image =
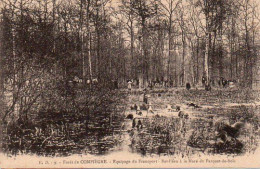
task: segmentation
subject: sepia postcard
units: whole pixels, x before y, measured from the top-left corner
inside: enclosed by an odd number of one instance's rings
[[[260,168],[260,16],[260,0],[0,0],[0,168],[210,168]]]

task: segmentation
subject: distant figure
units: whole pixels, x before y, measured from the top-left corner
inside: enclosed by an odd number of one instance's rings
[[[151,81],[149,81],[148,86],[152,91],[153,88],[153,82]]]
[[[131,91],[132,85],[132,81],[130,80],[128,80],[128,90]]]
[[[228,81],[224,79],[222,79],[222,84],[224,88],[227,87],[228,83]]]
[[[143,95],[143,100],[145,104],[148,104],[148,98],[145,92]]]
[[[163,80],[165,78],[162,77],[160,78],[159,79],[161,86],[163,82]]]
[[[186,83],[186,89],[189,90],[190,90],[191,87],[190,83]]]
[[[206,81],[206,79],[203,75],[202,80],[202,84],[205,85]]]
[[[152,111],[152,106],[149,102],[148,109],[148,113],[150,113],[154,114],[153,109]]]

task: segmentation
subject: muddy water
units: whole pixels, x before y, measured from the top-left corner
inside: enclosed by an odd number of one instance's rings
[[[85,154],[104,155],[115,152],[121,152],[136,153],[144,156],[153,155],[177,155],[187,157],[200,153],[213,154],[234,154],[253,153],[258,146],[260,131],[259,132],[260,107],[245,103],[242,107],[236,104],[230,105],[202,105],[202,108],[194,109],[181,104],[181,109],[189,114],[189,118],[178,118],[178,112],[171,112],[165,111],[166,106],[166,97],[162,95],[158,98],[152,99],[154,114],[148,114],[144,112],[141,121],[143,127],[136,128],[132,128],[133,123],[131,119],[123,119],[128,114],[121,108],[112,114],[114,116],[100,115],[98,118],[107,120],[101,124],[97,123],[99,119],[93,120],[92,132],[86,133],[84,122],[78,132],[73,128],[69,137],[65,139],[64,134],[59,134],[51,137],[41,136],[27,138],[23,135],[24,147],[29,147],[26,149],[19,147],[23,143],[19,137],[15,135],[8,144],[9,151],[38,154],[38,155],[65,156],[75,154]],[[229,125],[242,121],[247,125],[240,131],[240,135],[236,140],[232,140],[227,144],[223,144],[216,134],[216,122],[221,120]],[[129,108],[131,104],[137,103],[142,103],[142,99],[134,96],[119,105]],[[24,143],[30,143],[38,148],[34,149]],[[175,99],[174,101],[168,101],[173,103],[178,98],[171,96],[168,97]],[[181,103],[181,99],[175,102]],[[75,131],[78,135],[73,134]],[[133,114],[137,112],[130,112]]]
[[[253,153],[258,146],[259,138],[259,114],[260,106],[230,106],[223,108],[215,108],[209,107],[198,109],[190,109],[191,115],[189,118],[170,117],[165,115],[150,117],[147,120],[143,121],[143,128],[138,130],[135,128],[130,134],[132,152],[138,153],[144,155],[180,155],[184,157],[199,153],[216,154],[234,154]],[[238,138],[229,138],[229,141],[224,142],[219,137],[216,131],[216,122],[218,122],[220,121],[231,126],[237,122],[242,122],[246,125],[239,132],[240,134]],[[128,135],[127,139],[129,139]]]

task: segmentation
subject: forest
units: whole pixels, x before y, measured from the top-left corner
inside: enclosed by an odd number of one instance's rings
[[[163,84],[162,90],[183,88],[189,84],[192,89],[200,89],[206,92],[210,90],[225,90],[226,83],[234,83],[238,91],[233,93],[240,98],[239,91],[244,90],[246,94],[246,100],[251,98],[255,90],[260,88],[260,59],[259,55],[260,45],[259,31],[260,21],[259,4],[258,0],[0,0],[0,55],[1,127],[2,149],[12,151],[18,146],[21,151],[39,152],[41,146],[48,147],[48,138],[65,136],[64,142],[69,140],[74,142],[78,142],[77,138],[95,132],[99,133],[95,139],[102,140],[106,132],[113,143],[118,144],[118,138],[110,137],[120,126],[123,115],[119,112],[123,110],[119,103],[129,94],[125,90],[129,81],[134,82],[133,86],[140,89],[151,87],[156,83]],[[34,137],[26,138],[31,133]],[[184,99],[188,95],[185,90]],[[81,144],[89,144],[89,140]],[[69,127],[73,123],[73,130]],[[34,146],[29,148],[30,143]]]

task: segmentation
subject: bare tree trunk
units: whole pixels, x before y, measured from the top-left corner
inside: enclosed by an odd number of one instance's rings
[[[4,38],[3,35],[3,21],[4,23],[3,15],[5,15],[4,12],[3,8],[2,10],[2,15],[0,15],[0,24],[1,22],[0,27],[0,107],[1,111],[2,111],[1,106],[2,106],[1,102],[2,104],[2,99],[4,92],[4,80],[3,65],[3,60],[4,56],[2,55],[4,55],[3,48],[4,50],[3,45]],[[1,113],[2,116],[2,112]]]
[[[196,57],[196,63],[197,61],[196,68],[196,84],[198,84],[199,80],[199,50],[200,44],[198,36],[197,38],[197,42]]]
[[[56,0],[53,0],[53,31],[52,29],[53,33],[53,53],[55,53],[56,47],[56,21],[55,23],[56,17],[55,18],[56,12]]]
[[[222,17],[219,22],[220,26],[219,27],[219,76],[222,77],[223,77],[223,71],[224,73],[223,68],[224,70],[223,63],[223,40],[222,36],[223,34],[222,21],[223,23],[222,19]]]
[[[183,49],[182,54],[182,73],[181,86],[184,86],[185,82],[186,73],[185,70],[185,62],[186,48],[186,41],[183,29],[182,32],[182,46],[183,44],[182,49]]]
[[[251,48],[249,40],[250,38],[248,24],[249,10],[248,12],[249,8],[248,10],[249,5],[249,1],[246,1],[245,8],[246,12],[245,19],[244,25],[245,23],[245,37],[246,53],[245,58],[244,79],[245,86],[248,87],[252,88],[252,73],[251,60],[252,62],[251,57]]]
[[[206,35],[206,47],[205,51],[204,64],[204,70],[206,78],[206,88],[210,87],[209,78],[209,42],[210,44],[209,38],[209,34],[210,34],[209,30],[207,30]]]
[[[86,6],[87,20],[86,22],[87,26],[87,41],[86,46],[88,47],[86,47],[88,51],[88,59],[89,71],[89,75],[90,81],[92,81],[93,75],[92,65],[91,52],[91,36],[90,21],[90,0],[87,0],[87,8]]]
[[[0,48],[0,118],[3,119],[4,111],[5,111],[4,106],[4,81],[3,64],[3,60],[4,56],[3,49],[3,43],[4,39],[3,34],[3,22],[4,22],[3,18],[4,12],[2,8],[2,15],[0,17]],[[0,119],[0,152],[2,152],[3,133],[3,128],[4,128],[2,119],[1,121]]]
[[[171,32],[172,26],[172,15],[171,13],[169,19],[169,23],[168,34],[169,38],[168,42],[169,40],[168,44],[169,42],[168,47],[169,48],[168,55],[168,59],[167,74],[167,79],[169,82],[170,76],[170,67],[171,59],[172,45],[172,30]]]
[[[214,77],[218,75],[218,71],[217,73],[218,69],[217,65],[218,61],[218,57],[216,55],[217,51],[216,53],[216,43],[217,45],[216,41],[217,37],[217,33],[218,32],[214,31],[213,36],[213,41],[211,53],[210,57],[211,59],[211,66],[212,70],[211,73],[211,77]]]
[[[234,49],[236,50],[235,55],[235,59],[234,57],[235,61],[235,78],[238,79],[238,52],[237,51],[238,49],[237,44],[235,39],[235,45]]]
[[[86,65],[85,61],[84,48],[84,36],[83,27],[83,23],[84,17],[83,19],[84,9],[83,11],[84,7],[83,0],[81,0],[80,3],[80,32],[81,46],[81,50],[82,66],[82,74],[83,84],[86,84]]]
[[[178,85],[178,81],[177,72],[177,63],[178,59],[177,61],[177,55],[175,55],[174,59],[175,57],[174,64],[175,62],[174,71],[174,75],[175,87],[179,86]],[[175,47],[174,51],[176,51],[177,44],[175,39],[175,42],[174,49]]]
[[[133,26],[133,22],[131,19],[130,27],[131,31],[130,29],[131,33],[131,36],[130,34],[131,38],[131,64],[132,62],[131,67],[131,73],[132,79],[133,77],[136,78],[136,66],[134,65],[138,64],[134,62],[134,32],[133,28],[134,30]]]
[[[52,51],[55,56],[56,54],[56,30],[57,32],[56,24],[57,26],[56,19],[56,15],[55,17],[56,13],[56,0],[53,0],[53,31],[52,29],[53,33],[53,47]],[[54,66],[54,73],[56,77],[57,75],[57,64],[55,61]],[[56,84],[57,80],[57,79],[55,78],[54,80]]]
[[[12,90],[13,94],[12,99],[13,100],[14,110],[15,111],[17,110],[16,97],[16,84],[17,79],[16,75],[17,77],[16,70],[16,43],[15,39],[16,37],[14,21],[14,7],[12,10],[12,29],[11,27],[12,31],[12,49],[13,65],[13,92]]]
[[[145,87],[145,83],[146,69],[146,35],[145,30],[146,32],[145,25],[145,17],[142,17],[142,52],[143,50],[142,54],[143,52],[142,59],[142,72],[143,76],[142,74],[143,80],[143,86],[141,87]]]

